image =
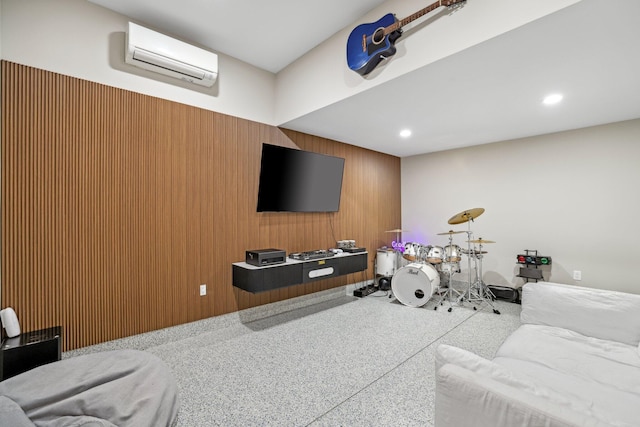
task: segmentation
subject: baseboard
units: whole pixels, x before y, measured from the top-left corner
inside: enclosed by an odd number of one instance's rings
[[[354,289],[359,283],[334,288],[284,300],[249,308],[235,312],[161,329],[127,337],[69,351],[62,354],[63,359],[80,355],[102,351],[128,349],[144,350],[174,341],[178,341],[205,333],[252,322],[280,314],[318,304],[349,295],[349,288]]]

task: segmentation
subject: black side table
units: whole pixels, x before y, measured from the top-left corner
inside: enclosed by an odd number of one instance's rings
[[[60,326],[24,333],[16,337],[3,339],[0,349],[0,381],[14,376],[38,366],[57,361],[61,359],[61,338],[62,334]]]

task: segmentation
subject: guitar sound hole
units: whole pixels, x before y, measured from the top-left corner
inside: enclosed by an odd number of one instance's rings
[[[382,27],[376,30],[373,34],[371,38],[372,43],[377,45],[378,44],[382,43],[385,39],[384,28]]]

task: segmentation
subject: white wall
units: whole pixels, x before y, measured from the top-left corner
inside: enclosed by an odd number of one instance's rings
[[[126,25],[128,18],[84,0],[2,0],[2,10],[0,35],[2,59],[54,72],[162,98],[267,124],[274,124],[275,75],[225,55],[219,54],[219,79],[212,88],[204,88],[134,67],[124,63],[124,49]]]
[[[0,58],[2,58],[2,8],[2,3],[0,3]],[[2,297],[1,299],[2,291],[2,279],[3,275],[0,267],[0,307],[4,307],[2,305]],[[0,120],[0,136],[2,133],[2,128],[1,126],[2,120]],[[2,114],[2,110],[0,106],[0,117]],[[1,172],[1,166],[0,169],[0,176],[2,176]],[[1,93],[1,88],[0,91],[0,99],[2,94]],[[2,184],[0,181],[0,185]]]
[[[469,0],[463,8],[451,16],[443,16],[439,19],[422,18],[407,26],[393,61],[377,69],[365,79],[348,69],[346,62],[346,40],[353,26],[344,29],[276,75],[219,53],[219,77],[215,87],[208,89],[183,83],[178,80],[139,69],[124,63],[124,39],[128,18],[84,0],[1,0],[3,9],[0,34],[2,59],[211,110],[271,125],[279,125],[399,76],[561,9],[582,0]],[[393,12],[402,19],[429,5],[422,0],[389,0],[365,16],[359,22],[374,22],[387,13]]]
[[[2,58],[2,8],[2,3],[0,0],[0,58]]]
[[[357,23],[344,29],[281,71],[277,76],[277,124],[284,123],[415,70],[564,8],[582,0],[468,0],[464,7],[449,16],[442,8],[404,27],[404,35],[396,44],[398,50],[394,57],[383,66],[379,66],[365,78],[348,68],[346,60],[346,44],[349,34],[357,24],[375,22],[387,13],[395,13],[398,19],[405,18],[430,5],[433,1],[415,0],[389,0],[366,15]]]
[[[638,270],[640,262],[640,234],[638,227],[640,208],[639,186],[640,178],[640,119],[596,127],[405,158],[402,159],[402,228],[411,231],[404,234],[404,240],[440,246],[448,245],[447,237],[436,234],[450,230],[468,230],[469,223],[451,226],[447,221],[458,212],[478,207],[486,211],[471,224],[474,239],[482,238],[497,241],[484,247],[488,252],[483,261],[484,279],[487,284],[518,286],[525,282],[517,276],[516,255],[527,249],[537,249],[541,255],[551,256],[553,261],[550,271],[545,272],[546,280],[598,288],[640,293]],[[455,280],[467,281],[467,257],[463,257],[463,274],[456,275]],[[454,244],[466,247],[466,234],[454,235]],[[572,274],[574,270],[582,271],[582,281],[573,281]]]

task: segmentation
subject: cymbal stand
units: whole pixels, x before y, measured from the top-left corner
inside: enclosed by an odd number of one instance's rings
[[[467,300],[471,300],[471,288],[472,284],[471,269],[471,242],[473,233],[471,230],[471,222],[473,221],[473,217],[467,222],[468,226],[467,237],[467,242],[468,274],[468,278],[467,287],[466,291],[459,296],[457,301],[458,305],[462,305],[462,301],[466,298]]]
[[[482,268],[482,260],[483,256],[482,245],[481,243],[477,252],[474,246],[474,251],[473,255],[476,260],[475,262],[476,266],[476,280],[469,289],[469,296],[468,301],[472,303],[478,302],[478,305],[487,304],[490,306],[495,314],[501,314],[495,307],[493,303],[495,296],[483,281]],[[477,310],[475,303],[472,309]],[[472,296],[471,289],[474,291]],[[469,254],[471,257],[472,253]]]
[[[449,302],[449,307],[448,312],[451,312],[453,308],[453,305],[451,301],[455,293],[457,301],[464,294],[457,290],[452,287],[451,279],[452,279],[453,272],[450,268],[447,273],[448,275],[448,285],[446,291],[442,292],[439,300],[433,310],[437,310],[438,305],[442,306],[445,299]],[[449,238],[449,246],[453,248],[452,241],[453,237],[450,233]],[[446,258],[446,251],[444,255]]]
[[[392,281],[393,276],[397,270],[401,267],[402,259],[402,252],[399,248],[401,241],[401,232],[398,228],[395,232],[396,234],[395,245],[393,244],[391,245],[395,255],[394,260],[393,273],[391,279]],[[394,295],[393,292],[393,288],[390,287],[388,297],[393,299]]]
[[[433,310],[437,310],[438,306],[443,306],[445,299],[449,305],[448,312],[451,312],[453,308],[452,299],[456,298],[457,302],[464,294],[457,290],[452,287],[451,281],[451,277],[453,273],[451,271],[447,272],[448,276],[448,285],[443,292],[440,291],[444,288],[440,288],[438,292],[440,294],[440,298],[437,302]]]

